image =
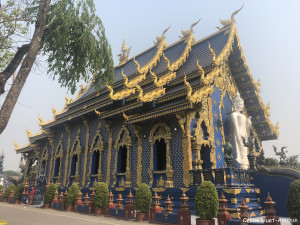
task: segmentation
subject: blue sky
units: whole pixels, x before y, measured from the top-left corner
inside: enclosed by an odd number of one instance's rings
[[[196,41],[217,31],[216,26],[220,26],[219,19],[228,19],[233,11],[239,8],[244,2],[244,8],[236,17],[236,24],[244,54],[251,72],[255,80],[261,78],[261,97],[265,104],[271,101],[271,121],[275,124],[279,120],[280,128],[279,140],[264,142],[263,147],[267,156],[273,156],[272,144],[280,147],[286,145],[288,146],[289,155],[300,153],[298,142],[300,138],[300,108],[299,103],[300,99],[300,73],[298,67],[300,60],[300,12],[300,1],[253,0],[249,1],[232,0],[222,1],[192,1],[166,0],[142,1],[132,0],[124,1],[115,1],[94,0],[97,12],[104,24],[107,36],[111,45],[115,63],[118,64],[117,53],[119,55],[124,36],[128,47],[132,45],[131,57],[152,46],[156,36],[160,36],[163,30],[172,25],[166,35],[166,40],[169,45],[178,40],[182,30],[188,30],[191,24],[201,18],[201,22],[194,28]],[[28,128],[34,134],[39,132],[38,119],[38,114],[47,121],[53,118],[51,110],[52,104],[59,112],[63,107],[67,91],[49,77],[46,72],[46,68],[40,58],[40,63],[28,78],[6,130],[0,137],[0,151],[4,150],[6,155],[4,167],[8,169],[17,169],[20,156],[15,154],[13,143],[15,141],[21,146],[28,144],[25,128]],[[4,100],[2,96],[0,103]]]

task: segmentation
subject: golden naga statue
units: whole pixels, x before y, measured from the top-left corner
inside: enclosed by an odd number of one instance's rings
[[[160,80],[158,80],[156,75],[150,68],[150,72],[149,70],[151,76],[153,77],[154,81],[154,85],[157,87],[161,87],[165,85],[170,81],[175,78],[176,78],[176,72],[174,72],[168,73],[163,76],[158,79]]]
[[[66,105],[70,104],[72,100],[73,99],[69,99],[66,95],[65,98],[66,102],[65,105]]]
[[[124,73],[123,68],[122,71],[122,76],[124,80],[124,86],[127,88],[134,88],[135,86],[146,78],[146,73],[140,75],[133,79],[129,81],[127,77]],[[135,58],[134,59],[135,61]]]
[[[139,101],[144,102],[150,102],[154,100],[152,99],[155,99],[165,94],[165,88],[158,88],[152,91],[147,93],[144,95],[143,96],[143,91],[141,87],[138,85],[137,84],[136,88],[139,93],[138,98]]]
[[[31,137],[32,135],[31,131],[29,131],[26,127],[26,132],[28,137]]]
[[[201,18],[199,20],[195,22],[191,25],[190,30],[186,30],[186,31],[181,30],[182,36],[179,36],[179,38],[184,39],[191,35],[192,33],[193,35],[193,27],[195,26],[200,22]]]
[[[58,112],[57,111],[53,106],[52,104],[52,112],[54,116],[54,118],[55,118]]]
[[[187,100],[191,103],[196,103],[201,102],[203,98],[208,96],[212,94],[213,90],[213,87],[209,86],[202,87],[199,91],[194,92],[194,94],[192,94],[192,88],[189,83],[186,79],[186,74],[184,78],[184,83],[187,90]]]
[[[216,28],[220,30],[221,29],[225,27],[230,26],[235,23],[235,17],[234,17],[237,13],[241,11],[244,6],[244,3],[241,8],[237,10],[234,11],[231,16],[231,19],[227,20],[221,20],[220,18],[220,22],[223,26],[222,28],[218,27]]]
[[[40,127],[45,124],[44,121],[40,116],[41,115],[38,115],[39,125]]]
[[[19,149],[19,145],[14,141],[14,143],[13,143],[15,147],[15,150]]]
[[[165,39],[165,34],[169,29],[171,26],[170,26],[164,30],[161,36],[156,36],[156,41],[154,41],[154,43],[155,45],[159,43]]]
[[[119,56],[119,63],[118,67],[119,66],[127,62],[128,60],[129,55],[131,50],[131,46],[128,50],[127,47],[126,42],[124,37],[123,44],[121,50],[122,53],[121,53],[116,56]]]
[[[107,83],[106,86],[110,92],[109,95],[110,99],[115,100],[121,100],[125,97],[129,97],[128,96],[135,93],[135,88],[129,89],[125,89],[121,91],[114,94],[114,91],[112,87]]]

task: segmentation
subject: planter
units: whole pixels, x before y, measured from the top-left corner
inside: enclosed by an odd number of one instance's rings
[[[45,209],[50,208],[50,204],[49,203],[45,203],[44,206],[44,208],[47,208]]]
[[[105,209],[97,208],[95,208],[95,216],[105,215]]]
[[[66,208],[66,211],[69,212],[73,211],[73,206],[72,205],[68,205]]]
[[[136,213],[136,221],[139,222],[145,221],[149,221],[149,212],[147,213]]]
[[[214,219],[210,220],[203,220],[199,218],[196,218],[196,225],[215,225],[215,220]]]
[[[15,204],[19,204],[21,202],[19,200],[15,200]]]

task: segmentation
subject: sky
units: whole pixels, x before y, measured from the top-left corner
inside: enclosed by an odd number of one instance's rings
[[[300,153],[300,148],[298,142],[300,138],[300,87],[300,76],[298,66],[300,62],[300,1],[252,0],[225,0],[199,1],[159,0],[146,1],[130,0],[114,0],[110,1],[94,0],[97,12],[105,27],[106,33],[112,48],[115,65],[119,62],[117,56],[120,52],[124,36],[128,47],[132,46],[130,58],[152,46],[156,36],[160,36],[164,29],[171,25],[170,29],[166,34],[166,40],[169,45],[178,40],[182,30],[188,30],[191,24],[201,18],[200,23],[193,29],[197,41],[217,31],[216,26],[220,26],[219,18],[224,19],[229,19],[233,11],[240,8],[244,2],[244,8],[235,16],[237,29],[240,39],[242,48],[252,75],[255,80],[261,79],[261,89],[260,94],[265,104],[271,103],[270,118],[274,125],[278,120],[280,127],[278,140],[262,142],[266,157],[274,157],[272,145],[279,147],[288,146],[288,156]],[[57,81],[51,78],[41,58],[38,65],[28,78],[5,131],[0,136],[0,152],[4,151],[6,156],[4,164],[4,170],[18,170],[20,155],[15,154],[14,141],[21,147],[28,143],[26,128],[34,134],[41,132],[38,123],[38,114],[46,121],[53,119],[52,104],[60,113],[65,103],[65,95],[72,96],[65,88],[61,88]],[[0,105],[4,99],[0,96]]]

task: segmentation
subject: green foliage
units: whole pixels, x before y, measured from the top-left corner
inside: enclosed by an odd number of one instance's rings
[[[21,200],[22,199],[22,195],[24,183],[20,183],[22,184],[18,184],[15,191],[15,200]]]
[[[94,84],[98,88],[106,82],[113,83],[113,71],[114,67],[110,45],[106,37],[104,27],[100,18],[96,15],[96,11],[93,0],[51,0],[49,7],[46,25],[40,47],[40,52],[47,56],[48,67],[48,71],[55,79],[56,75],[61,86],[68,87],[73,94],[76,90],[76,86],[81,79],[88,83],[93,78]],[[29,30],[31,29],[30,24],[34,25],[37,20],[40,0],[7,0],[0,9],[0,70],[6,68],[17,51],[17,45],[30,43]]]
[[[95,197],[95,206],[102,209],[106,207],[108,200],[109,191],[108,188],[107,184],[103,182],[101,182],[96,186]]]
[[[292,224],[296,225],[300,225],[300,180],[294,180],[296,181],[292,182],[289,188],[287,200],[287,206],[288,216],[292,219],[299,221]]]
[[[0,184],[0,190],[3,190],[3,185]]]
[[[35,178],[36,176],[37,165],[32,165],[30,168],[28,178]]]
[[[265,160],[265,164],[263,165],[268,166],[279,166],[279,163],[277,159],[273,158],[266,158]]]
[[[58,80],[61,85],[70,88],[72,93],[75,92],[77,83],[82,78],[86,83],[93,77],[95,81],[94,84],[100,88],[100,85],[107,82],[113,83],[113,64],[111,48],[105,35],[105,30],[100,18],[96,14],[95,8],[93,0],[62,0],[60,1],[55,1],[50,6],[47,21],[47,26],[41,48],[44,54],[48,55],[48,71],[55,75],[53,77],[58,76]]]
[[[13,184],[10,185],[5,189],[3,197],[6,198],[8,198],[10,194],[11,190],[15,190],[16,188],[17,187]]]
[[[4,69],[9,63],[13,57],[16,49],[17,43],[20,39],[20,37],[26,37],[28,33],[28,27],[27,22],[31,19],[26,16],[25,9],[27,6],[27,0],[23,1],[8,0],[3,3],[0,9],[0,65],[0,69]]]
[[[206,220],[210,220],[214,218],[217,214],[218,210],[218,196],[217,191],[215,186],[212,182],[208,181],[204,181],[198,188],[196,194],[195,201],[196,215],[201,219]]]
[[[6,170],[8,171],[3,171],[3,173],[4,175],[15,176],[21,177],[23,175],[19,172],[10,170]]]
[[[136,192],[135,201],[135,208],[137,212],[142,213],[147,213],[150,211],[152,196],[150,189],[148,185],[144,183],[142,183],[138,188]]]
[[[57,185],[53,183],[51,183],[46,189],[44,196],[44,202],[47,204],[51,204],[54,198],[54,195],[57,189]]]
[[[68,190],[68,193],[66,201],[67,205],[75,205],[79,190],[79,186],[75,183],[73,183]]]

